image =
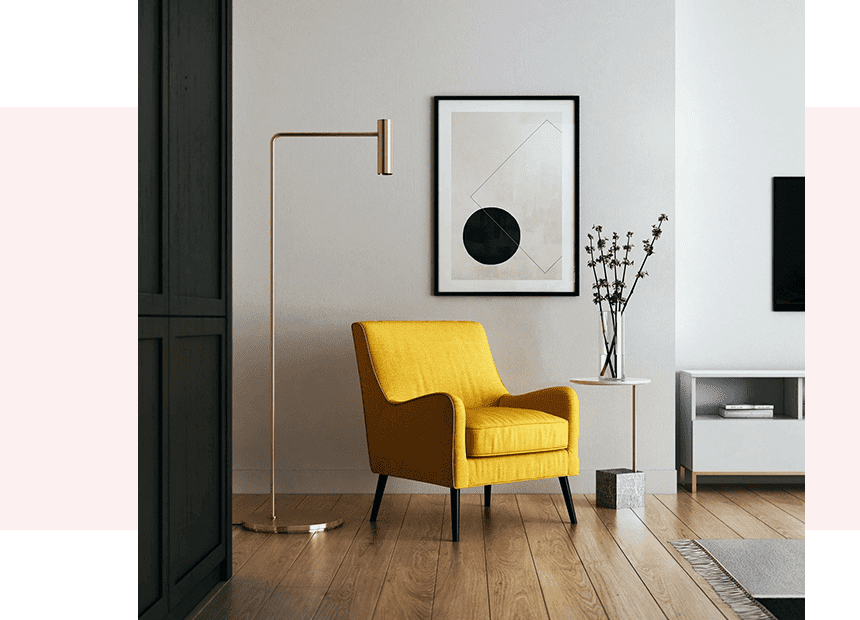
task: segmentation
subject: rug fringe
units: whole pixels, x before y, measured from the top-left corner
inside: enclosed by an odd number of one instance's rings
[[[713,588],[724,602],[743,620],[777,620],[773,614],[752,597],[750,593],[733,578],[711,554],[694,540],[669,541],[691,565],[697,573],[703,577]]]

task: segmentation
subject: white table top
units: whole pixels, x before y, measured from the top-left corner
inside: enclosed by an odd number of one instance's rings
[[[641,378],[637,378],[627,377],[622,380],[602,380],[598,377],[589,377],[587,378],[571,378],[570,382],[578,384],[590,385],[613,386],[640,385],[650,383],[651,379]]]
[[[805,378],[805,370],[801,369],[795,369],[793,370],[681,370],[680,373],[689,375],[695,378],[796,378]]]

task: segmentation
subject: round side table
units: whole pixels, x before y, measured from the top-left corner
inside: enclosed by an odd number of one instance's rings
[[[632,470],[620,469],[596,470],[596,502],[597,506],[615,509],[643,507],[645,503],[645,472],[636,472],[636,386],[649,383],[651,379],[637,378],[627,378],[623,380],[613,381],[601,380],[597,377],[569,379],[572,383],[584,385],[609,386],[631,386],[633,391],[632,408],[632,423],[633,427],[632,450]]]
[[[632,470],[636,472],[636,386],[650,383],[651,379],[627,377],[623,380],[612,381],[602,380],[597,377],[589,377],[587,378],[571,378],[570,382],[583,385],[614,386],[632,386],[632,427],[633,431],[632,448]]]

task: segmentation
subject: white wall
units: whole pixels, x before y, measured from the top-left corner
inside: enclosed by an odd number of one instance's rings
[[[376,118],[393,119],[394,177],[375,176],[375,146],[372,139],[306,139],[278,142],[278,360],[277,491],[282,492],[372,492],[375,480],[368,465],[359,385],[349,324],[362,319],[463,319],[483,322],[501,375],[512,393],[568,383],[569,377],[597,374],[597,312],[590,299],[590,274],[581,271],[581,297],[433,297],[433,95],[579,94],[581,98],[580,261],[585,232],[597,222],[609,230],[636,232],[637,251],[661,212],[672,217],[649,265],[650,277],[638,288],[628,311],[628,375],[650,377],[654,382],[637,390],[638,438],[637,467],[648,471],[648,492],[674,493],[675,250],[674,161],[674,1],[554,1],[438,0],[431,2],[317,0],[234,0],[233,138],[234,322],[234,484],[236,492],[267,492],[269,467],[268,334],[269,262],[269,139],[276,131],[375,131]],[[575,492],[594,492],[594,469],[630,466],[630,392],[628,388],[581,387],[581,475],[570,480]],[[557,482],[512,484],[507,490],[557,492]],[[443,489],[391,480],[390,490],[430,492]]]
[[[678,369],[804,369],[804,312],[772,312],[772,212],[771,185],[773,176],[804,176],[804,1],[798,0],[677,0],[676,5],[676,298],[676,363]]]

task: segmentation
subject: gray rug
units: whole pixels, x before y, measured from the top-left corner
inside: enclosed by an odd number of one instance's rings
[[[767,620],[802,617],[805,592],[805,540],[762,540],[740,539],[736,540],[684,540],[671,542],[683,557],[689,561],[698,574],[703,576],[726,603],[744,620]]]

